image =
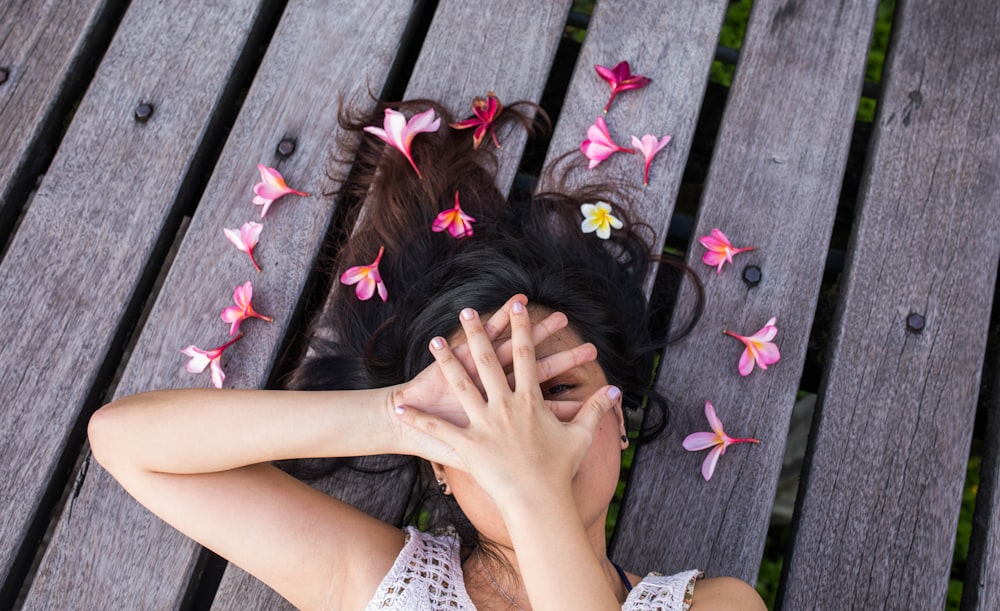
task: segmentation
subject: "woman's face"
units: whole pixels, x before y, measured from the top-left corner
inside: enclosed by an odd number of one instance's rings
[[[607,510],[619,480],[621,452],[626,445],[622,440],[625,429],[620,402],[605,415],[596,432],[591,446],[584,458],[573,481],[573,490],[578,509],[590,536],[603,545]],[[466,472],[456,469],[436,466],[436,471],[443,474],[454,496],[468,518],[484,538],[499,544],[509,546],[510,540],[497,508],[490,498]],[[542,395],[546,400],[559,402],[554,409],[555,415],[562,421],[572,420],[584,402],[608,382],[604,373],[597,361],[590,361],[541,384]],[[546,339],[536,347],[536,357],[540,358],[578,346],[583,343],[580,337],[573,329],[566,327]],[[545,309],[529,307],[532,321],[537,323],[551,312]]]

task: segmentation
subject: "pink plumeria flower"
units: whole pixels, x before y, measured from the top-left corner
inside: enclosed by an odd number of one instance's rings
[[[368,300],[373,296],[376,290],[384,303],[387,299],[387,289],[381,278],[378,267],[385,248],[381,246],[375,261],[369,265],[349,267],[342,275],[339,281],[346,285],[356,285],[356,294],[359,300]]]
[[[682,442],[683,447],[689,451],[699,451],[712,448],[702,464],[702,476],[707,482],[712,476],[719,459],[725,452],[728,446],[738,443],[753,443],[758,444],[760,440],[753,438],[733,438],[727,435],[723,429],[723,424],[716,414],[714,407],[711,402],[705,401],[705,414],[713,432],[698,432],[688,435]]]
[[[729,263],[733,262],[733,255],[743,252],[756,250],[754,246],[739,248],[735,248],[723,232],[717,228],[712,228],[710,236],[703,236],[699,238],[699,242],[709,250],[704,254],[702,259],[705,264],[712,266],[717,266],[717,274],[721,273],[724,263],[728,261]]]
[[[466,213],[460,208],[459,194],[456,190],[455,195],[455,206],[451,209],[447,209],[438,214],[432,226],[432,232],[441,232],[447,230],[453,238],[469,237],[473,235],[472,223],[477,220]]]
[[[607,125],[603,117],[598,116],[594,124],[587,129],[587,138],[581,143],[581,151],[589,160],[588,169],[592,169],[616,152],[623,152],[634,154],[635,150],[622,147],[616,144],[609,134]]]
[[[242,337],[241,333],[224,344],[213,349],[207,350],[203,350],[192,344],[179,352],[191,358],[185,368],[187,372],[195,374],[203,372],[207,366],[211,365],[211,376],[213,384],[216,388],[221,388],[225,378],[225,374],[221,365],[221,357],[224,351]]]
[[[265,166],[262,164],[258,164],[258,168],[261,176],[261,181],[254,186],[255,197],[253,199],[253,204],[263,206],[261,213],[261,218],[264,218],[271,204],[279,198],[285,195],[292,194],[302,196],[308,196],[307,193],[290,188],[286,183],[282,176],[276,169]]]
[[[474,116],[459,122],[450,124],[451,128],[458,129],[476,128],[473,137],[474,148],[478,148],[488,130],[496,148],[501,148],[492,125],[504,109],[494,92],[490,91],[485,99],[479,96],[475,96],[472,106]]]
[[[628,61],[623,61],[610,69],[604,66],[596,65],[594,67],[599,76],[610,84],[612,89],[610,98],[603,111],[606,114],[617,94],[623,91],[642,88],[651,82],[649,78],[639,75],[632,75]]]
[[[645,155],[644,185],[649,185],[649,171],[651,162],[654,156],[669,143],[672,137],[668,135],[658,140],[654,135],[646,134],[640,139],[633,135],[631,139],[633,146]]]
[[[408,122],[402,113],[391,109],[385,109],[383,128],[368,126],[363,130],[374,135],[399,150],[408,160],[420,179],[422,179],[422,175],[416,165],[411,153],[411,147],[414,137],[420,133],[437,131],[440,126],[440,119],[436,117],[433,109],[416,114]]]
[[[251,221],[243,224],[239,229],[222,229],[225,235],[239,250],[247,253],[256,271],[260,273],[261,269],[255,258],[253,251],[258,242],[263,225],[256,222]]]
[[[244,283],[244,284],[236,286],[234,290],[233,299],[236,305],[227,307],[222,310],[221,315],[222,320],[231,325],[230,332],[231,336],[237,333],[242,322],[249,318],[258,318],[269,322],[273,322],[273,318],[260,314],[254,310],[251,301],[252,301],[253,289],[251,280]]]
[[[608,239],[612,228],[620,230],[623,226],[623,222],[619,219],[611,214],[612,207],[606,202],[600,201],[593,204],[582,204],[580,208],[581,212],[584,216],[584,220],[581,225],[581,230],[585,233],[596,232],[597,237],[604,239]]]
[[[738,365],[739,373],[743,376],[749,375],[752,371],[755,364],[763,370],[780,360],[780,355],[777,345],[772,342],[778,331],[776,325],[776,318],[772,317],[767,322],[764,327],[751,336],[747,337],[726,330],[722,332],[741,341],[746,347],[740,358]]]

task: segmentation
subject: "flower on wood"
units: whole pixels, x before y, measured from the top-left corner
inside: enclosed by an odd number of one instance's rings
[[[459,198],[459,194],[456,190],[455,195],[455,204],[453,208],[444,210],[438,214],[432,226],[432,232],[441,232],[447,230],[453,238],[469,237],[473,235],[472,223],[477,220],[466,213],[461,209]]]
[[[231,336],[237,333],[242,322],[249,318],[258,318],[269,322],[273,322],[273,318],[260,314],[254,310],[252,304],[253,287],[251,281],[248,281],[243,284],[236,286],[234,290],[233,299],[236,305],[227,307],[222,310],[221,315],[222,320],[231,325],[230,332]]]
[[[490,91],[485,99],[480,96],[476,96],[472,104],[473,116],[460,122],[449,124],[453,129],[461,129],[476,128],[473,137],[474,148],[478,148],[488,130],[496,148],[501,148],[492,125],[504,109],[494,92]]]
[[[253,251],[257,244],[263,227],[261,223],[251,221],[243,224],[239,229],[222,229],[225,235],[239,250],[247,253],[257,272],[261,272],[261,268],[255,258]]]
[[[649,185],[649,171],[651,162],[654,156],[669,143],[671,139],[670,134],[659,139],[650,134],[646,134],[640,139],[633,135],[631,139],[633,146],[645,155],[645,164],[643,185]]]
[[[746,347],[740,358],[738,365],[739,373],[743,376],[749,375],[752,371],[755,364],[765,371],[767,366],[778,362],[780,358],[778,347],[772,342],[778,331],[776,325],[776,318],[772,317],[767,322],[764,327],[751,336],[747,337],[726,330],[722,332],[741,341]]]
[[[224,351],[242,337],[241,333],[224,344],[215,348],[208,350],[203,350],[192,344],[179,352],[191,358],[185,368],[187,372],[195,374],[203,372],[207,366],[211,365],[211,374],[213,385],[217,388],[221,388],[225,378],[225,374],[221,365],[221,357]]]
[[[682,442],[682,446],[689,451],[699,451],[711,448],[702,465],[702,477],[707,481],[712,477],[719,459],[725,452],[728,446],[738,443],[759,443],[759,439],[751,438],[732,438],[725,433],[722,422],[718,417],[711,402],[705,401],[705,414],[713,432],[698,432],[688,435]]]
[[[377,257],[371,265],[354,266],[349,268],[341,275],[340,282],[346,285],[357,285],[355,291],[359,300],[369,300],[377,291],[383,302],[387,300],[387,289],[381,278],[378,267],[384,252],[384,247],[380,247]]]
[[[364,131],[372,134],[399,150],[407,159],[417,174],[419,178],[423,178],[412,157],[411,150],[412,141],[417,134],[427,132],[436,132],[440,126],[440,119],[436,117],[433,109],[416,114],[408,122],[402,113],[391,109],[385,109],[383,127],[381,128],[371,126],[365,127]]]
[[[580,209],[584,219],[581,225],[581,230],[585,233],[596,232],[597,237],[604,239],[608,239],[612,228],[619,229],[623,227],[622,221],[611,214],[611,206],[606,202],[600,201],[593,204],[582,204]]]
[[[634,154],[634,150],[619,146],[611,139],[605,119],[599,116],[587,131],[587,138],[581,143],[581,151],[589,160],[588,169],[592,169],[616,152],[623,152]]]
[[[261,181],[254,186],[254,190],[255,196],[253,200],[253,204],[263,206],[261,213],[261,218],[264,218],[271,204],[279,198],[285,195],[292,194],[302,196],[308,196],[308,194],[291,188],[288,186],[280,173],[276,169],[265,166],[262,164],[258,164],[258,168],[261,176]]]
[[[705,264],[712,266],[717,266],[717,274],[721,273],[724,263],[728,261],[729,263],[733,262],[733,255],[743,252],[755,250],[754,246],[739,248],[735,248],[723,232],[717,228],[712,228],[711,235],[699,237],[699,241],[707,250],[702,259]]]
[[[651,82],[649,78],[637,74],[632,76],[629,63],[626,61],[622,61],[612,68],[596,65],[594,67],[599,76],[611,85],[611,95],[603,111],[606,114],[617,94],[623,91],[642,88]]]

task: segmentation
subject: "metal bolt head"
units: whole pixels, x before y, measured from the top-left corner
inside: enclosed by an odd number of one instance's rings
[[[141,123],[145,123],[152,116],[154,109],[152,104],[143,102],[136,106],[134,113],[135,120]]]
[[[285,138],[278,144],[277,149],[278,154],[283,157],[287,157],[294,153],[296,146],[296,140],[289,138]]]
[[[924,316],[918,313],[910,313],[907,317],[906,322],[907,328],[910,332],[918,334],[924,330],[925,324],[925,320]]]
[[[0,84],[4,83],[8,80],[9,76],[9,70],[6,68],[0,68]]]
[[[742,277],[745,283],[749,286],[753,287],[758,285],[762,279],[762,273],[759,267],[754,265],[750,265],[743,269]]]

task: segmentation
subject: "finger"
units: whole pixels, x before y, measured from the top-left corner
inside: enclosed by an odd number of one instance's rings
[[[532,325],[532,339],[535,346],[536,346],[549,337],[558,331],[566,327],[568,323],[567,317],[562,312],[553,312],[541,321]],[[510,340],[508,339],[496,346],[496,353],[502,365],[506,367],[512,363],[512,349]],[[509,325],[509,314],[507,321]]]
[[[467,413],[474,409],[483,407],[484,403],[481,391],[473,381],[465,366],[455,355],[444,338],[436,337],[431,340],[429,347],[433,357],[446,381],[460,403]]]
[[[488,398],[500,396],[504,393],[509,393],[509,388],[504,370],[498,359],[491,340],[486,334],[479,316],[477,312],[469,307],[462,310],[459,317],[466,336],[468,345],[475,362],[476,372]],[[513,314],[518,308],[523,313],[525,309],[520,303],[515,302],[510,309]]]
[[[606,414],[621,400],[621,390],[615,386],[605,386],[594,393],[585,403],[573,419],[573,424],[582,425],[591,434],[595,433]]]
[[[585,343],[568,350],[562,351],[537,360],[536,365],[536,373],[539,383],[545,382],[575,368],[595,360],[598,352],[592,343]]]
[[[511,340],[513,352],[513,372],[515,380],[515,389],[528,389],[534,392],[540,393],[537,371],[537,364],[534,344],[532,340],[532,327],[528,311],[523,305],[516,303],[511,307]]]
[[[491,341],[496,340],[509,325],[509,317],[510,309],[515,302],[519,302],[523,305],[527,303],[527,297],[522,294],[517,294],[512,297],[500,308],[492,314],[484,324],[484,328]]]
[[[398,417],[404,424],[420,433],[414,440],[412,446],[408,448],[413,454],[432,462],[436,462],[465,470],[465,465],[459,457],[452,444],[461,442],[464,438],[460,428],[455,426],[447,421],[412,407],[402,406],[397,406],[395,410]]]

